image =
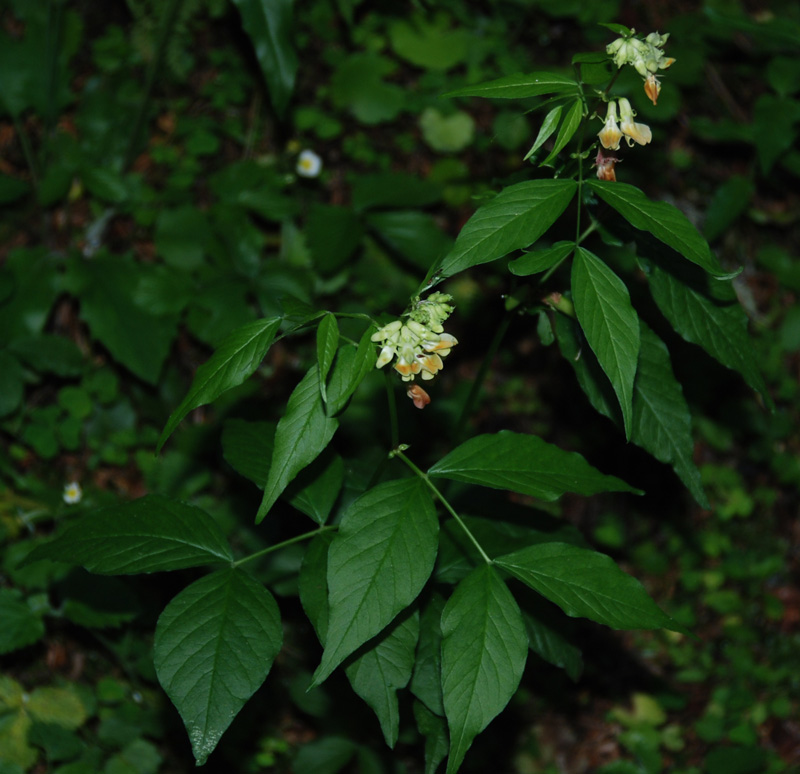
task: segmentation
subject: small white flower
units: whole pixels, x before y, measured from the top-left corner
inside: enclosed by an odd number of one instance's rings
[[[299,155],[296,167],[296,173],[302,177],[315,178],[320,174],[322,167],[322,160],[315,152],[309,149],[305,149]]]
[[[66,504],[76,504],[80,502],[82,498],[82,490],[80,486],[77,482],[72,482],[65,485],[63,493],[63,499]]]

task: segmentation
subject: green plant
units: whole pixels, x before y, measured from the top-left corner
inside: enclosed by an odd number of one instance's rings
[[[66,561],[98,574],[119,575],[211,568],[177,594],[161,614],[155,632],[155,664],[159,680],[184,720],[198,765],[204,763],[237,713],[265,680],[282,645],[281,613],[272,591],[292,583],[324,649],[311,689],[342,667],[354,690],[376,712],[387,744],[394,747],[400,732],[398,692],[409,686],[430,772],[449,753],[447,772],[457,771],[477,734],[506,706],[518,687],[529,649],[575,676],[580,670],[579,648],[562,633],[564,616],[584,617],[616,629],[686,629],[658,608],[641,585],[572,530],[551,526],[529,501],[555,502],[564,493],[637,492],[636,488],[537,436],[508,430],[463,438],[482,383],[465,394],[455,423],[427,409],[409,431],[410,403],[398,408],[390,363],[417,409],[431,402],[419,381],[430,382],[443,367],[442,355],[465,346],[443,330],[454,306],[452,295],[431,291],[434,286],[466,270],[516,254],[508,269],[518,284],[506,302],[508,314],[489,347],[481,374],[485,376],[512,314],[528,317],[545,342],[555,336],[590,402],[631,441],[673,468],[700,505],[708,505],[692,455],[691,417],[662,340],[641,316],[654,314],[647,298],[631,299],[645,279],[652,301],[676,333],[740,374],[769,401],[728,274],[681,211],[615,179],[616,150],[623,136],[644,146],[652,140],[649,127],[633,122],[629,98],[611,94],[620,67],[631,65],[645,80],[646,93],[655,103],[660,87],[655,73],[671,64],[662,49],[668,38],[654,33],[642,39],[620,25],[607,25],[620,36],[605,52],[576,55],[574,77],[541,70],[456,90],[449,96],[530,100],[546,112],[531,151],[533,178],[506,186],[474,212],[453,244],[425,261],[427,272],[400,318],[378,316],[397,297],[376,287],[372,298],[347,300],[334,310],[319,307],[302,272],[257,263],[258,239],[246,213],[283,222],[283,246],[301,264],[303,249],[290,235],[298,199],[285,194],[286,181],[269,169],[245,162],[222,169],[209,185],[221,202],[209,235],[196,211],[177,208],[157,216],[156,238],[168,269],[145,272],[164,305],[157,316],[169,342],[183,308],[195,305],[186,322],[198,337],[217,347],[160,435],[159,450],[190,411],[219,400],[258,371],[273,346],[293,347],[306,370],[276,421],[227,420],[221,440],[227,462],[264,491],[254,520],[276,538],[250,552],[232,544],[219,522],[204,509],[158,493],[93,511],[72,521],[51,541],[34,549],[28,559]],[[230,270],[203,260],[221,255],[212,239],[233,240],[233,263],[257,285],[262,313],[257,319],[241,304],[210,324],[195,293],[172,297],[180,270],[196,270],[209,288]],[[271,43],[258,49],[275,108],[284,109],[291,89],[292,49],[273,18],[252,15],[257,5],[238,1],[250,37]],[[364,225],[351,211],[322,206],[310,209],[309,251],[325,254],[327,234],[336,232],[331,269],[342,268],[355,248],[349,232]],[[134,273],[131,262],[100,253],[93,263],[73,262],[69,288],[91,309],[109,302],[82,289],[126,285]],[[167,351],[142,353],[112,326],[84,311],[108,350],[146,381],[155,383]],[[354,742],[330,737],[302,749],[308,764],[370,755]],[[404,253],[403,225],[417,216],[391,211],[364,214],[365,224]],[[524,498],[528,520],[516,524],[502,490]],[[394,46],[412,57],[413,34],[396,30]],[[381,376],[374,367],[384,368],[386,409],[375,406]],[[544,613],[529,588],[562,609]],[[410,203],[418,204],[423,187],[405,181]],[[297,511],[311,518],[314,529],[297,528]],[[363,183],[364,191],[385,188],[385,178]],[[359,216],[375,206],[367,193]],[[482,503],[474,488],[494,490]],[[420,439],[411,446],[402,442],[411,431]],[[596,111],[607,105],[603,129]],[[140,313],[139,326],[157,323]],[[110,278],[88,282],[87,272]],[[240,284],[230,298],[244,298]],[[397,416],[405,408],[403,434]]]

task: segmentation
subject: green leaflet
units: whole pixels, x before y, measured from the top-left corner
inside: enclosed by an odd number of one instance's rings
[[[585,617],[615,629],[645,629],[666,628],[678,631],[685,631],[658,607],[638,581],[621,570],[608,556],[585,548],[563,543],[545,543],[529,547],[496,559],[495,564],[504,569],[560,607],[570,617]]]
[[[519,99],[553,93],[578,93],[579,89],[577,82],[572,78],[555,73],[541,72],[536,72],[528,75],[517,74],[482,83],[469,86],[444,94],[445,97],[474,97]]]
[[[326,313],[318,324],[316,347],[317,345],[317,360],[319,379],[319,385],[323,401],[327,403],[326,381],[335,356],[339,340],[339,331],[336,317],[331,313]]]
[[[282,631],[278,608],[271,594],[250,576],[240,570],[231,568],[201,578],[179,593],[162,612],[156,628],[154,646],[154,662],[159,681],[184,721],[198,766],[204,763],[235,716],[266,678],[282,643]]]
[[[565,451],[535,436],[503,431],[496,434],[479,435],[462,444],[428,470],[429,475],[527,494],[548,501],[553,501],[566,492],[588,495],[606,491],[637,491],[616,477],[604,475],[588,464],[580,454]]]
[[[172,413],[159,439],[157,453],[162,448],[164,443],[184,417],[192,410],[213,401],[226,391],[243,383],[260,365],[273,341],[280,324],[280,318],[274,317],[252,322],[240,327],[226,337],[208,361],[198,369],[189,392],[181,403]]]
[[[516,260],[509,263],[508,267],[512,274],[519,276],[526,276],[548,270],[568,257],[575,248],[575,243],[570,241],[560,241],[549,248],[528,252]]]
[[[613,387],[622,410],[626,438],[630,439],[632,420],[632,400],[640,343],[638,316],[631,305],[628,291],[623,282],[597,256],[583,248],[577,247],[572,268],[572,292],[576,315],[587,340]]]
[[[329,443],[338,427],[338,420],[326,416],[319,387],[316,364],[307,373],[290,396],[285,414],[279,422],[276,430],[272,458],[261,504],[256,515],[256,523],[260,523],[289,483],[304,468],[314,460]]]
[[[640,321],[641,346],[633,395],[633,422],[630,440],[664,463],[671,465],[701,507],[708,508],[709,504],[701,483],[700,475],[692,459],[694,445],[691,432],[691,416],[680,385],[674,377],[667,348],[644,322]],[[618,404],[607,380],[592,353],[581,352],[577,323],[563,315],[557,315],[556,328],[561,352],[574,369],[580,385],[596,410],[621,424]]]
[[[415,652],[419,631],[419,615],[416,610],[409,614],[400,616],[378,636],[361,647],[346,663],[345,672],[355,692],[372,708],[379,720],[385,741],[391,749],[395,746],[399,732],[399,706],[396,691],[405,687],[410,680],[415,661]]]
[[[350,506],[331,545],[328,559],[329,619],[325,650],[312,685],[318,685],[346,658],[363,644],[378,634],[404,609],[414,601],[432,572],[436,554],[438,522],[427,488],[417,478],[392,481],[380,484],[362,495]]]
[[[540,166],[551,164],[558,154],[572,138],[580,125],[583,114],[583,103],[579,98],[573,102],[564,118],[556,138],[554,146],[549,155],[541,162]]]
[[[563,109],[563,105],[556,105],[546,114],[534,143],[523,159],[525,161],[537,151],[555,131],[558,125]]]
[[[478,209],[463,227],[452,250],[443,260],[439,270],[440,277],[448,277],[470,267],[498,259],[517,249],[528,247],[544,234],[567,207],[577,190],[577,183],[572,180],[537,180],[528,181],[507,187],[494,198]]]
[[[147,573],[230,562],[234,559],[229,545],[218,523],[200,508],[154,494],[145,496],[137,500],[96,510],[84,516],[51,541],[34,549],[28,557],[27,562],[46,559],[81,565],[91,572],[108,575]]]
[[[293,46],[292,21],[292,0],[273,0],[267,3],[260,0],[233,0],[241,15],[244,28],[250,38],[256,56],[268,87],[271,101],[277,113],[283,116],[293,90],[299,60]]]
[[[442,681],[444,706],[450,731],[450,751],[446,774],[455,774],[473,740],[506,705],[518,687],[527,657],[528,641],[519,607],[494,567],[483,564],[460,583],[445,606],[442,617]]]
[[[648,232],[690,261],[700,266],[713,275],[721,277],[725,274],[709,247],[706,241],[682,212],[672,205],[665,202],[653,202],[640,189],[625,183],[590,180],[586,182],[599,197],[616,210],[634,227]]]
[[[697,277],[690,274],[680,277],[664,270],[655,264],[649,264],[649,287],[656,304],[682,338],[703,348],[706,352],[723,365],[740,373],[750,387],[761,394],[769,407],[772,403],[758,365],[752,343],[747,332],[747,318],[729,281],[718,281],[709,287]]]

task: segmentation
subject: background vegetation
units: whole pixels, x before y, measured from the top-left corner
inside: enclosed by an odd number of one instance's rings
[[[296,2],[286,35],[296,49],[297,79],[291,88],[292,57],[266,68],[246,2],[121,0],[105,3],[11,0],[0,6],[0,533],[3,539],[0,584],[0,772],[188,772],[195,763],[180,719],[156,682],[152,659],[154,621],[171,598],[196,575],[192,570],[126,579],[95,575],[55,562],[24,563],[28,553],[76,518],[100,506],[156,492],[200,506],[213,516],[237,550],[252,552],[291,537],[269,521],[252,525],[260,495],[225,449],[243,419],[274,423],[316,349],[314,335],[277,342],[255,378],[190,416],[157,458],[153,453],[162,429],[201,365],[229,332],[256,318],[332,307],[339,313],[396,314],[488,191],[531,176],[523,157],[536,136],[540,114],[528,114],[526,103],[441,98],[441,94],[484,80],[548,66],[569,73],[573,53],[603,49],[612,37],[601,21],[670,33],[671,68],[657,108],[636,102],[655,139],[623,157],[616,177],[677,206],[701,229],[727,271],[744,267],[734,286],[748,314],[773,412],[745,384],[661,326],[694,418],[695,456],[711,508],[698,507],[669,468],[649,458],[591,409],[545,327],[516,312],[518,285],[494,263],[459,275],[445,286],[458,303],[452,326],[459,341],[424,413],[402,405],[403,442],[437,451],[437,428],[456,424],[486,354],[504,333],[466,428],[472,433],[509,429],[536,434],[622,476],[647,494],[565,498],[542,507],[621,562],[695,638],[667,631],[610,633],[582,621],[569,636],[579,647],[566,670],[541,662],[530,669],[508,710],[475,742],[463,771],[741,774],[800,771],[800,602],[798,557],[800,274],[795,256],[800,168],[800,14],[794,3],[676,2],[667,8],[606,0],[552,3],[523,0],[402,4],[312,0]],[[285,627],[283,647],[268,682],[235,720],[205,770],[247,772],[424,771],[424,740],[409,721],[392,752],[385,747],[378,722],[341,675],[306,693],[321,648],[299,605],[295,575],[304,552],[300,545],[269,556],[257,571],[278,597]],[[369,421],[349,425],[345,445],[383,455],[390,431]],[[376,373],[363,383],[349,410],[368,419],[386,389]],[[634,255],[608,234],[617,264],[634,269]],[[297,162],[306,148],[323,161],[316,177]],[[636,75],[622,74],[619,89],[641,89]]]

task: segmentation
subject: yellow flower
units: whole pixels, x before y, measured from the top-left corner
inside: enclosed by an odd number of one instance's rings
[[[633,141],[644,146],[652,141],[652,134],[650,128],[644,124],[635,123],[633,120],[633,111],[628,100],[624,98],[619,98],[620,122],[620,127],[623,135],[625,136],[629,146],[631,146]]]
[[[617,110],[615,101],[610,101],[608,105],[606,120],[603,128],[598,134],[600,141],[604,148],[615,150],[619,149],[619,144],[623,134],[620,130],[617,124]]]

